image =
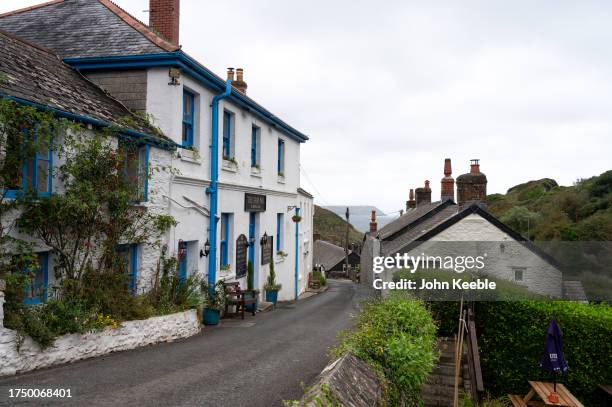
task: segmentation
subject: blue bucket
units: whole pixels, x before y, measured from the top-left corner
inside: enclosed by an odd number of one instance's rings
[[[204,310],[204,324],[207,325],[216,325],[219,323],[220,315],[220,311],[216,309],[212,309],[206,308]]]
[[[270,291],[266,290],[266,301],[274,304],[275,305],[277,304],[278,296],[278,291],[276,290],[272,290]]]

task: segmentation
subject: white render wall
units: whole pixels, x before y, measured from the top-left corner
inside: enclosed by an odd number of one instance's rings
[[[487,250],[494,249],[496,253],[489,253],[485,262],[487,272],[495,277],[514,282],[514,267],[526,268],[523,274],[523,281],[516,283],[524,286],[530,290],[547,296],[562,297],[562,273],[548,262],[518,242],[491,223],[477,214],[471,214],[430,239],[428,242],[490,242],[494,244],[487,245]],[[496,242],[509,242],[502,251]],[[415,254],[424,248],[420,247],[415,250]]]
[[[275,256],[275,269],[277,280],[283,287],[279,294],[280,301],[294,299],[295,275],[295,224],[291,219],[294,213],[293,206],[301,207],[302,221],[300,227],[298,253],[298,290],[303,293],[307,284],[307,277],[312,265],[312,217],[314,212],[312,199],[298,194],[300,144],[245,110],[223,100],[219,107],[219,216],[223,213],[233,213],[229,256],[231,267],[228,271],[220,271],[220,221],[217,226],[217,278],[233,281],[235,277],[235,241],[240,234],[249,235],[249,213],[244,210],[244,193],[267,195],[267,210],[257,214],[255,238],[255,287],[261,289],[269,273],[269,265],[261,265],[261,247],[259,242],[264,233],[276,237],[276,213],[284,213],[283,238],[283,250],[288,256]],[[179,86],[169,85],[168,68],[150,68],[147,75],[147,112],[164,133],[177,143],[181,143],[183,90],[187,89],[195,95],[194,145],[197,151],[179,149],[171,165],[180,173],[173,177],[169,189],[168,212],[178,220],[178,225],[170,231],[167,242],[172,254],[177,252],[179,241],[194,242],[197,249],[188,261],[188,273],[198,273],[202,278],[207,278],[208,268],[208,257],[199,257],[198,253],[208,239],[209,217],[192,208],[195,202],[201,207],[209,208],[209,198],[205,191],[210,182],[211,104],[215,93],[189,77],[182,74]],[[222,142],[223,126],[222,113],[225,108],[234,114],[234,128],[233,147],[236,164],[222,160]],[[251,133],[252,124],[260,128],[260,170],[252,169],[250,163]],[[279,179],[277,172],[277,146],[279,137],[285,141],[285,160],[284,179]],[[246,287],[246,278],[241,278],[241,287]]]
[[[19,351],[17,351],[17,335],[15,331],[0,327],[0,358],[3,362],[0,366],[0,377],[12,375],[59,364],[66,363],[107,354],[112,352],[126,350],[162,342],[169,342],[199,334],[201,326],[195,309],[183,312],[141,320],[124,322],[118,329],[107,328],[103,331],[84,334],[70,334],[59,337],[51,347],[43,350],[30,338],[26,337]]]
[[[470,214],[407,253],[412,256],[418,256],[424,254],[428,256],[444,255],[457,256],[480,256],[487,252],[483,274],[513,282],[524,286],[531,291],[544,295],[554,297],[562,297],[562,272],[541,257],[518,242],[478,214]],[[392,281],[393,275],[398,269],[388,269],[379,275],[375,274],[373,278],[381,278],[385,281]],[[519,282],[514,281],[514,267],[524,268],[523,281]],[[368,264],[368,274],[372,275],[371,264]],[[455,245],[443,244],[448,242],[460,242]],[[499,245],[506,241],[503,252]],[[389,257],[395,253],[387,253]]]

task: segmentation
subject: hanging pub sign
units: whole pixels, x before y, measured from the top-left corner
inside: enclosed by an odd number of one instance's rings
[[[262,212],[266,211],[266,196],[257,194],[245,193],[245,198],[244,207],[246,212]]]
[[[262,239],[261,244],[261,248],[262,252],[261,257],[261,264],[264,265],[268,264],[272,261],[273,253],[273,236],[269,236],[265,235],[265,239]]]
[[[235,249],[236,253],[236,278],[240,278],[246,276],[247,272],[247,255],[248,241],[247,237],[242,233],[236,240],[236,245]]]

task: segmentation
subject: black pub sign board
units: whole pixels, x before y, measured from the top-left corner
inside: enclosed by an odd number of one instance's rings
[[[264,265],[269,264],[272,260],[274,243],[273,245],[273,236],[268,236],[266,242],[263,244],[261,246],[262,253],[261,258],[261,264]]]
[[[236,253],[236,278],[240,278],[246,276],[247,272],[247,256],[248,240],[244,234],[241,234],[236,241],[236,245],[235,249]]]
[[[266,211],[266,196],[257,194],[245,193],[245,202],[244,204],[246,212],[262,212]]]

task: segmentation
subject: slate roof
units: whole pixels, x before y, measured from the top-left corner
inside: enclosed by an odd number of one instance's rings
[[[10,32],[24,39],[55,51],[63,58],[150,54],[177,50],[178,47],[170,43],[154,31],[109,0],[55,0],[35,6],[0,14],[0,28]]]
[[[152,136],[157,134],[158,130],[154,129],[135,116],[123,105],[69,66],[61,61],[59,57],[50,51],[33,44],[28,43],[10,34],[0,30],[0,77],[0,96],[6,96],[19,99],[53,108],[63,112],[84,116],[104,122],[118,124],[122,118],[131,117],[134,121],[134,126],[129,128],[140,133],[145,133]]]
[[[314,242],[313,253],[313,262],[315,265],[319,265],[323,266],[326,270],[330,270],[332,268],[345,258],[345,253],[344,248],[335,245],[326,241],[318,240]]]
[[[381,247],[381,252],[386,255],[394,253],[403,247],[412,242],[417,240],[426,233],[459,213],[457,205],[451,205],[449,206],[445,206],[439,211],[434,212],[430,210],[423,214],[417,219],[413,219],[413,225],[407,229],[402,233],[398,234],[395,238],[382,242]]]
[[[407,211],[401,216],[378,230],[377,235],[379,235],[382,240],[388,239],[399,233],[404,229],[409,228],[416,222],[424,216],[431,212],[436,212],[452,204],[452,202],[447,201],[445,202],[435,202],[421,205],[416,208]]]

